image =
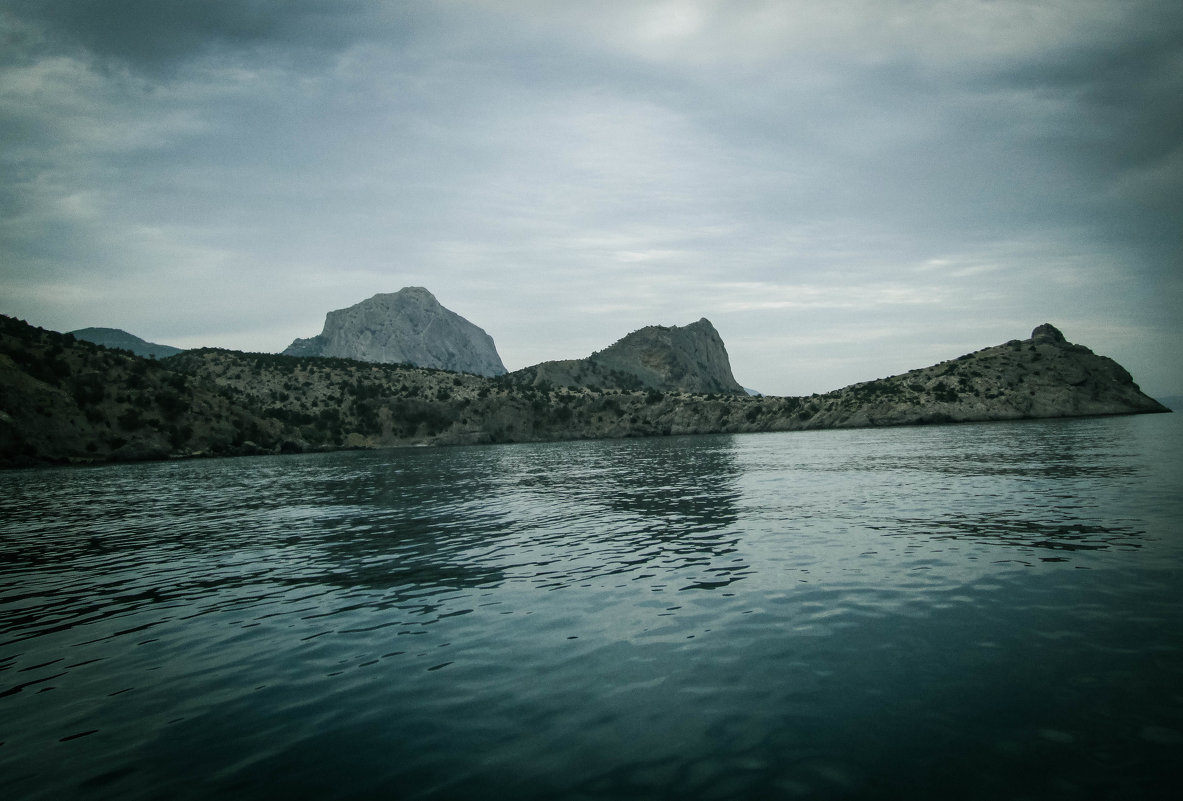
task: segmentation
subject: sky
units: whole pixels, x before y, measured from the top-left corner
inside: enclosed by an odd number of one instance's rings
[[[57,331],[110,326],[162,344],[271,352],[320,332],[326,313],[405,286],[421,286],[491,335],[510,371],[550,359],[581,358],[646,325],[686,325],[706,316],[723,337],[737,381],[767,394],[802,395],[896,374],[1030,334],[1042,322],[1121,363],[1150,395],[1183,395],[1183,5],[1177,0],[883,0],[785,1],[299,0],[0,0],[0,312]]]

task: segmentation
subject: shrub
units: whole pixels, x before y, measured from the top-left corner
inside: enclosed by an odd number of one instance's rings
[[[143,427],[144,423],[140,410],[135,408],[129,408],[119,415],[117,422],[122,429],[129,431],[133,431]]]
[[[188,399],[185,397],[173,391],[164,391],[157,395],[157,404],[164,416],[168,419],[174,419],[188,409]]]
[[[959,397],[958,392],[954,389],[948,386],[942,381],[933,386],[933,396],[939,402],[945,402],[952,403],[958,401]]]

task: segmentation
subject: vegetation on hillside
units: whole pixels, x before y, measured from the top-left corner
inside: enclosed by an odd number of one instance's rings
[[[562,370],[527,370],[493,378],[422,368],[319,357],[299,357],[208,349],[187,351],[160,361],[110,349],[0,316],[0,465],[292,452],[428,444],[467,444],[723,432],[727,433],[1159,411],[1166,410],[1141,393],[1121,366],[1078,345],[1017,340],[926,368],[809,397],[749,397],[745,395],[668,392],[638,386],[634,377],[603,369],[583,384],[555,384],[545,376],[565,375]],[[584,361],[569,363],[574,370],[589,368]],[[603,385],[615,378],[622,386]]]

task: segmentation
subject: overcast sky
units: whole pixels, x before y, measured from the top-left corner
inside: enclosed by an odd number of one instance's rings
[[[275,352],[322,329],[325,312],[410,285],[426,286],[445,305],[488,331],[510,370],[550,359],[583,357],[646,324],[683,325],[707,316],[721,333],[740,383],[773,394],[807,394],[896,373],[1030,334],[1043,321],[1125,366],[1151,395],[1183,394],[1183,9],[1179,0],[867,0],[863,2],[623,2],[292,0],[0,0],[0,311],[47,328],[118,327],[157,343]]]

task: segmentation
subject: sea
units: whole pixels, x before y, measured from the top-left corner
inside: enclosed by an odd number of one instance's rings
[[[1183,762],[1183,414],[876,429],[404,449],[7,471],[0,475],[0,797],[7,799],[1113,799],[1178,798]]]

